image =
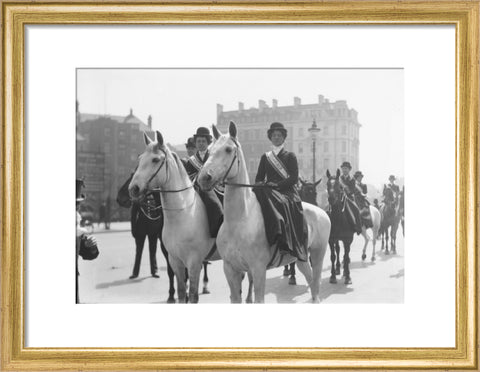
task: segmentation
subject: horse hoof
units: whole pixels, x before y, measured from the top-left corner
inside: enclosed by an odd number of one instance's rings
[[[210,292],[207,288],[203,288],[202,294],[210,294]]]
[[[253,303],[252,299],[247,298],[246,301],[247,304],[252,304]]]
[[[397,253],[396,250],[393,250],[392,253],[394,255],[398,254]]]
[[[341,270],[339,269],[341,268],[337,267],[335,273],[336,275],[340,275]]]
[[[363,262],[366,258],[366,254],[362,254],[362,260]]]
[[[288,284],[290,285],[294,285],[298,284],[296,283],[296,279],[293,275],[292,277],[290,277]]]
[[[284,276],[286,277],[290,275],[290,270],[286,269],[284,269],[283,273],[283,277]]]
[[[172,304],[176,303],[176,302],[175,298],[171,298],[169,297],[167,301],[168,304]]]
[[[345,282],[344,280],[345,285],[353,284],[352,283],[352,281],[350,277],[345,277]]]
[[[385,251],[385,255],[389,255],[391,253],[389,251]]]
[[[335,276],[331,276],[329,282],[332,284],[337,284],[337,281]]]
[[[312,298],[312,303],[315,304],[320,304],[320,299],[318,298]]]
[[[376,259],[375,256],[372,256],[371,260],[373,263]]]

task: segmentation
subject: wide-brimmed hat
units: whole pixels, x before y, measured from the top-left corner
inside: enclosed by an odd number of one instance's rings
[[[208,128],[204,127],[198,127],[196,133],[193,137],[193,138],[195,142],[198,137],[203,137],[207,139],[208,143],[209,143],[212,141],[212,137]]]
[[[356,171],[354,174],[354,178],[362,177],[364,176],[362,172],[360,171]]]
[[[185,142],[185,146],[188,150],[188,148],[194,148],[196,147],[194,139],[194,137],[189,137],[186,143]]]
[[[390,175],[389,178],[389,180],[393,180],[391,179],[396,180],[396,177],[394,175]]]
[[[271,138],[271,137],[274,131],[280,131],[286,139],[287,135],[287,131],[283,124],[279,122],[275,122],[271,124],[269,130],[268,128],[267,135],[270,140]]]
[[[81,194],[81,190],[85,185],[84,186],[84,181],[81,179],[76,179],[76,202],[80,202],[86,199],[84,194]]]
[[[352,167],[351,164],[349,164],[351,163],[346,161],[342,163],[340,168],[344,168],[345,167],[350,169],[351,171]]]

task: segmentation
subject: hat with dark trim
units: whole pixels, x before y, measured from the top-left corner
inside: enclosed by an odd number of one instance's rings
[[[194,137],[189,137],[187,141],[187,143],[185,143],[185,147],[188,149],[189,148],[196,148],[195,141],[194,142]]]
[[[267,135],[270,140],[271,138],[271,137],[274,131],[280,131],[286,139],[287,135],[287,131],[283,124],[279,122],[275,122],[271,124],[269,130],[268,128]]]
[[[346,161],[342,163],[341,168],[349,168],[351,171],[352,167],[351,164],[349,164],[351,163]]]
[[[390,175],[389,177],[389,181],[394,180],[396,180],[396,177],[394,175]]]
[[[212,137],[208,128],[204,127],[198,127],[196,133],[193,137],[193,138],[195,142],[198,137],[203,137],[207,139],[208,143],[210,144],[212,140]]]

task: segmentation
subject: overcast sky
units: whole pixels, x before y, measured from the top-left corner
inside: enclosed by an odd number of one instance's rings
[[[209,126],[216,121],[216,103],[222,104],[225,111],[237,110],[239,100],[245,103],[245,108],[258,107],[258,99],[264,99],[270,107],[272,99],[277,99],[279,106],[292,105],[294,96],[300,97],[303,104],[317,103],[319,93],[331,101],[346,100],[349,107],[358,111],[358,119],[362,126],[360,130],[360,168],[365,175],[364,182],[377,185],[386,182],[390,173],[403,178],[404,167],[404,74],[402,69],[157,69],[82,69],[77,71],[77,96],[80,112],[86,113],[118,115],[127,116],[131,107],[134,115],[146,123],[148,115],[153,115],[153,129],[161,131],[166,141],[173,144],[185,143],[186,139],[193,134],[198,126]]]

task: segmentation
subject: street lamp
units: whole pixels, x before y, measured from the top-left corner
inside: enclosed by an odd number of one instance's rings
[[[315,177],[316,167],[316,155],[315,157],[316,149],[316,139],[318,134],[321,130],[322,129],[318,128],[315,120],[314,118],[313,121],[312,125],[308,130],[312,139],[312,143],[313,161],[313,183],[317,182],[316,181]]]

